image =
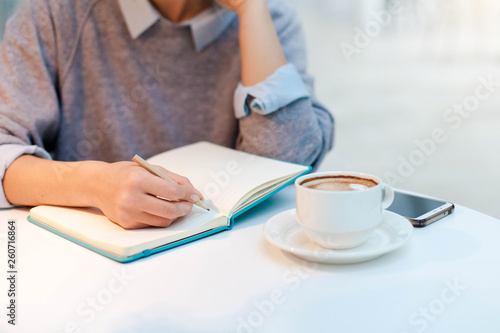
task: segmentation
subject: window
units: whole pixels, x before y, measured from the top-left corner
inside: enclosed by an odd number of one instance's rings
[[[0,42],[3,38],[5,27],[6,22],[8,19],[15,11],[18,7],[22,0],[0,0]]]

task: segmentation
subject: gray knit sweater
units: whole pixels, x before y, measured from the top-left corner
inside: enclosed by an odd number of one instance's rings
[[[312,78],[306,74],[305,46],[298,17],[288,5],[278,0],[269,0],[269,6],[287,61],[295,66],[311,96],[297,100],[268,115],[261,115],[254,112],[240,119],[235,118],[234,94],[240,80],[240,61],[238,35],[238,18],[234,19],[220,36],[200,52],[194,48],[189,27],[179,27],[159,21],[136,39],[131,38],[116,0],[26,0],[21,9],[8,23],[4,40],[0,48],[0,171],[2,180],[6,168],[21,154],[33,154],[46,158],[68,161],[93,159],[112,162],[131,159],[135,153],[147,157],[172,148],[203,140],[269,157],[316,166],[332,146],[333,134],[333,117],[314,97]],[[1,190],[0,207],[10,206]]]

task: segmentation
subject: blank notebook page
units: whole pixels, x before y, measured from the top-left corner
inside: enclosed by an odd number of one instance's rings
[[[304,172],[307,167],[249,154],[239,151],[219,146],[206,142],[201,142],[178,149],[174,149],[148,159],[149,163],[160,165],[170,171],[187,177],[196,188],[201,191],[209,205],[218,207],[223,215],[227,216],[239,200],[258,186],[283,177]]]

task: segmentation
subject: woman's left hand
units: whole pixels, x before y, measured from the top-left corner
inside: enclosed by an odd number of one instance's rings
[[[215,0],[216,3],[220,4],[220,5],[228,10],[237,12],[239,15],[247,6],[247,4],[255,3],[261,1],[266,1],[264,0]]]

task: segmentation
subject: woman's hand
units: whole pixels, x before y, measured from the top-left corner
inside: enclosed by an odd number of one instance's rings
[[[252,5],[250,4],[264,1],[266,0],[215,0],[215,2],[219,4],[223,7],[231,11],[234,11],[241,15],[242,11],[246,10],[246,5]]]
[[[118,162],[103,165],[98,184],[97,199],[97,205],[109,219],[126,229],[142,228],[150,226],[167,227],[178,218],[190,213],[193,203],[203,198],[200,192],[195,189],[188,179],[168,171],[159,166],[155,166],[174,180],[177,184],[170,182],[151,174],[146,170],[132,162]],[[169,200],[159,199],[158,196]]]
[[[223,7],[229,10],[233,11],[237,11],[239,7],[247,1],[248,0],[216,0],[215,2],[219,4]]]
[[[29,155],[23,155],[15,160],[7,170],[3,180],[5,192],[8,200],[13,204],[33,206],[45,204],[52,205],[82,207],[99,207],[109,219],[127,229],[140,228],[149,226],[166,227],[178,218],[187,214],[191,211],[193,203],[203,198],[200,192],[196,190],[187,179],[157,166],[178,184],[173,183],[151,174],[134,162],[126,162],[108,163],[97,161],[65,162],[48,160]],[[157,196],[169,199],[170,201],[157,198]]]

